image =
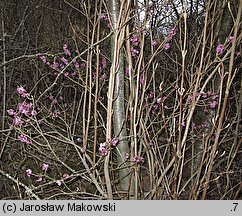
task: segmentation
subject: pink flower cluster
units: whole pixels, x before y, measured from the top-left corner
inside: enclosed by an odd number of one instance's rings
[[[25,99],[23,102],[18,105],[18,110],[20,114],[23,114],[23,116],[27,117],[30,115],[34,116],[37,115],[37,111],[33,109],[33,103],[29,102],[25,102],[27,101]],[[18,114],[14,109],[11,108],[7,110],[7,114],[12,117],[13,117],[13,122],[11,126],[13,125],[17,126],[21,126],[20,127],[24,125],[24,123],[27,123],[31,120],[29,119],[25,120],[21,118]],[[28,96],[30,96],[28,92],[22,87],[17,87],[17,92],[24,98]],[[19,139],[20,141],[24,139]],[[25,141],[24,143],[26,143]]]
[[[168,34],[167,37],[167,42],[163,44],[164,51],[165,50],[171,49],[170,48],[170,43],[175,35],[176,35],[176,29],[174,28],[172,28]]]
[[[41,166],[41,170],[44,171],[43,175],[38,175],[34,174],[32,170],[29,167],[25,172],[27,177],[35,176],[37,178],[36,181],[38,183],[42,183],[40,182],[44,183],[45,181],[44,175],[46,175],[46,173],[49,169],[49,164],[45,163],[44,162]],[[59,186],[61,186],[65,179],[66,181],[70,176],[66,173],[64,173],[62,178],[58,180],[55,181],[55,183]]]
[[[218,44],[216,48],[216,52],[218,55],[222,55],[225,49],[225,45],[220,43],[221,44]],[[229,36],[226,42],[228,44],[232,44],[234,41],[234,37],[233,36]],[[236,52],[236,57],[238,57],[237,53],[239,52]]]
[[[43,55],[39,57],[42,62],[47,65],[54,70],[57,71],[63,70],[67,65],[71,67],[72,65],[73,70],[77,70],[81,67],[85,67],[84,66],[83,64],[79,64],[79,63],[75,58],[72,62],[72,64],[71,64],[68,59],[71,57],[71,53],[69,49],[68,48],[67,44],[64,44],[63,47],[64,55],[59,57],[60,58],[55,59],[54,62],[49,62],[46,56]],[[65,70],[63,73],[65,78],[71,76],[69,77],[75,78],[77,74],[75,71],[71,72]],[[55,76],[58,73],[54,73]]]
[[[166,50],[170,49],[170,43],[165,43],[164,45],[163,43],[163,48]]]
[[[153,106],[152,110],[152,114],[156,114],[157,111],[161,106],[165,100],[166,99],[165,95],[164,97],[159,96],[161,97],[158,97],[154,105]]]
[[[106,13],[102,13],[100,17],[101,20],[108,21],[109,19],[107,14]]]
[[[206,104],[206,101],[205,102],[205,110],[203,111],[207,111],[206,105],[207,107],[207,105],[211,108],[209,109],[215,109],[218,103],[217,102],[217,97],[218,97],[216,93],[211,91],[207,91],[207,92],[200,93],[196,93],[196,97],[199,96],[201,96],[202,100],[203,99],[208,101]]]
[[[125,70],[125,74],[128,78],[130,76],[130,72],[129,67],[126,67]]]
[[[107,60],[105,56],[102,56],[101,61],[101,63],[99,65],[99,75],[98,73],[100,80],[105,80],[106,77],[107,79],[107,72],[106,74],[105,70],[108,66],[107,65]],[[97,77],[96,72],[95,70],[92,75],[93,81],[95,81]]]
[[[20,127],[24,124],[24,121],[21,119],[22,118],[16,115],[14,115],[13,120],[13,125],[17,126],[21,126]]]
[[[25,101],[24,101],[20,104],[19,104],[18,108],[19,112],[25,115],[26,116],[28,116],[31,109],[33,105],[32,103],[28,103]]]
[[[133,34],[131,38],[130,37],[130,42],[133,44],[131,45],[138,46],[140,42],[139,36],[138,38],[137,34]]]
[[[168,42],[171,41],[176,34],[176,28],[172,28],[168,34],[167,36],[167,40]]]
[[[151,43],[152,46],[156,46],[157,45],[157,41],[156,40],[152,40]]]
[[[30,144],[30,142],[27,137],[28,136],[26,136],[22,134],[21,133],[18,137],[19,141],[26,144]]]
[[[105,56],[102,56],[101,65],[103,69],[107,68],[107,61]]]
[[[131,38],[130,37],[131,46],[132,44],[131,48],[130,52],[131,50],[131,55],[135,57],[136,55],[137,57],[139,53],[138,48],[138,46],[140,42],[140,40],[137,34],[133,34]]]
[[[107,156],[108,152],[107,145],[106,143],[101,143],[99,146],[99,152],[101,156]]]
[[[110,28],[110,24],[108,15],[104,12],[103,12],[100,17],[100,21],[101,20],[107,24],[105,25],[109,28]]]
[[[31,169],[27,169],[26,172],[27,177],[29,177],[33,176],[37,177],[36,182],[40,183],[41,182],[45,182],[44,176],[42,175],[38,175],[34,174],[32,170]],[[42,171],[46,172],[45,173],[47,172],[49,168],[49,164],[43,163],[41,166]]]
[[[63,184],[64,180],[68,179],[70,176],[69,175],[65,173],[64,175],[63,173],[63,179],[57,180],[56,179],[56,183],[59,187],[60,186]]]
[[[223,44],[219,44],[216,48],[216,53],[220,55],[224,52],[224,45]]]
[[[131,50],[131,55],[134,56],[138,56],[139,52],[137,48],[131,47],[130,52]]]
[[[29,92],[28,94],[27,92],[22,86],[18,86],[20,87],[17,87],[17,91],[20,95],[21,97],[25,98],[29,96]]]
[[[208,123],[206,122],[199,124],[201,125],[195,124],[193,121],[192,126],[192,128],[195,130],[203,129],[208,127]]]
[[[71,52],[69,50],[66,43],[65,45],[64,43],[63,48],[64,52],[66,56],[71,56]]]
[[[110,141],[110,142],[113,147],[116,147],[118,145],[119,141],[119,139],[117,138],[115,138]]]
[[[31,169],[27,169],[26,172],[27,177],[30,177],[32,174],[32,170]]]
[[[47,172],[49,168],[49,164],[43,163],[42,166],[42,170],[46,172]]]
[[[132,162],[137,163],[144,163],[144,158],[136,155],[136,157],[135,155],[132,159]]]
[[[116,147],[118,145],[119,141],[119,139],[117,138],[112,138],[114,139],[107,141],[109,142],[101,143],[99,146],[99,152],[101,156],[106,156],[108,153],[108,148],[111,147]]]

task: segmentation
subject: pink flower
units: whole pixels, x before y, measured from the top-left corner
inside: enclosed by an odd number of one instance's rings
[[[211,109],[214,109],[216,107],[217,103],[216,101],[211,101],[213,102],[209,102],[209,105]]]
[[[57,110],[55,110],[52,115],[52,118],[58,118],[60,116],[60,112]]]
[[[140,76],[140,80],[139,80],[141,85],[144,85],[145,79],[144,80],[144,75],[142,75]]]
[[[60,186],[62,185],[62,181],[61,180],[57,180],[56,183],[59,187]]]
[[[13,121],[13,125],[20,126],[22,126],[24,122],[22,120],[19,116],[15,115]]]
[[[160,106],[161,105],[157,103],[153,106],[152,113],[155,114],[158,109]]]
[[[77,72],[72,72],[71,75],[72,78],[75,78],[77,74],[75,73]]]
[[[111,140],[111,145],[114,147],[116,147],[119,142],[119,139],[117,138],[115,138]]]
[[[139,53],[140,52],[136,49],[132,47],[131,48],[131,55],[133,56],[137,56]]]
[[[29,96],[29,95],[25,89],[21,86],[19,87],[17,87],[17,92],[24,98],[28,96]]]
[[[130,72],[129,67],[126,67],[125,71],[125,75],[129,77],[130,76]]]
[[[21,142],[26,144],[30,144],[30,142],[26,136],[22,134],[21,133],[18,137],[19,141],[21,141]]]
[[[217,55],[218,54],[222,54],[224,50],[224,45],[223,44],[219,44],[216,48]]]
[[[49,164],[43,163],[42,166],[42,170],[46,172],[48,170],[49,166]]]
[[[102,66],[102,68],[105,68],[103,69],[107,68],[107,62],[105,57],[103,55],[102,58],[102,62],[101,60]]]
[[[164,49],[167,50],[170,48],[170,44],[169,43],[165,43],[163,46]]]
[[[188,103],[191,103],[193,99],[193,95],[189,95],[188,98]]]
[[[29,178],[32,174],[32,170],[31,169],[27,169],[26,172],[26,174]]]
[[[65,67],[63,63],[61,63],[59,64],[61,69],[65,69],[63,68]]]
[[[203,122],[205,123],[202,123],[201,127],[202,125],[202,128],[207,128],[208,127],[208,123],[207,122]]]
[[[51,99],[52,104],[56,104],[57,103],[57,99],[53,98],[55,97],[51,95],[52,96],[49,96],[50,101]]]
[[[69,175],[65,173],[64,175],[63,173],[63,178],[65,179],[69,178]]]
[[[40,124],[43,124],[44,120],[42,119],[38,120],[39,125]]]
[[[101,156],[106,156],[108,153],[108,151],[106,147],[106,143],[101,143],[99,147],[99,152]]]
[[[157,41],[156,40],[152,40],[151,44],[152,46],[156,46],[157,45]]]
[[[132,159],[133,162],[138,163],[144,163],[144,158],[139,156],[134,156]]]
[[[233,36],[229,36],[228,41],[228,43],[232,43],[234,41],[234,37]]]
[[[129,158],[129,154],[127,153],[125,153],[125,158],[128,159]]]
[[[66,44],[64,44],[63,47],[64,52],[66,56],[71,56],[71,54],[69,50],[68,49]]]
[[[7,112],[9,116],[14,116],[16,114],[14,110],[15,109],[8,109]]]
[[[68,65],[69,63],[67,59],[63,56],[62,55],[61,60],[65,65]]]
[[[73,63],[76,69],[80,68],[80,67],[79,63],[75,60],[74,59]]]
[[[69,72],[65,71],[64,73],[64,77],[69,77],[70,73],[69,75]]]
[[[50,95],[49,98],[52,102],[54,100],[54,96]]]
[[[55,70],[56,70],[60,67],[59,63],[54,63],[50,65],[51,68]]]
[[[108,16],[104,13],[102,13],[100,17],[101,20],[103,20],[107,21],[108,20]]]
[[[154,92],[151,91],[148,95],[147,98],[149,99],[153,99],[154,97]]]
[[[23,115],[27,116],[29,112],[32,107],[33,104],[32,103],[28,103],[24,101],[25,102],[21,102],[23,103],[19,104],[18,108],[20,113],[25,114]]]
[[[156,102],[159,104],[162,104],[160,103],[164,100],[163,99],[162,97],[158,97]]]
[[[41,56],[39,57],[41,61],[45,64],[47,63],[47,59],[46,56]]]
[[[134,46],[138,46],[138,45],[140,41],[139,37],[135,34],[134,33],[130,39],[130,41]]]
[[[86,63],[83,63],[79,66],[85,69],[87,67]]]
[[[82,139],[79,137],[75,140],[80,143],[81,141],[82,143]]]
[[[172,28],[167,37],[167,40],[170,41],[171,41],[176,34],[176,29],[174,28]]]
[[[30,119],[28,119],[24,121],[26,122],[24,123],[28,124],[30,121]]]
[[[58,99],[59,102],[61,102],[65,99],[61,96],[59,96]]]
[[[36,181],[37,182],[42,182],[43,181],[43,177],[41,176],[39,176]]]
[[[33,110],[32,109],[31,114],[32,116],[36,116],[37,115],[37,111]]]

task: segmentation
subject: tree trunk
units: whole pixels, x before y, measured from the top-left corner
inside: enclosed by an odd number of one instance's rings
[[[110,10],[110,16],[112,24],[114,29],[114,33],[112,37],[111,45],[112,59],[112,69],[114,73],[114,86],[113,109],[113,120],[114,136],[119,138],[119,142],[116,149],[117,153],[117,161],[119,169],[119,174],[118,172],[120,183],[120,189],[124,191],[128,191],[129,187],[130,179],[130,175],[129,177],[130,172],[127,167],[126,158],[126,154],[129,153],[129,147],[127,141],[126,125],[125,122],[126,117],[125,113],[124,81],[124,56],[122,46],[124,38],[125,26],[121,27],[120,23],[119,16],[121,9],[118,0],[112,0],[109,2]]]

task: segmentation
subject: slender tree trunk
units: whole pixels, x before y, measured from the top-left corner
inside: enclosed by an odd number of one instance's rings
[[[121,15],[119,18],[120,12],[123,8],[124,4],[121,7],[118,0],[112,0],[109,2],[110,10],[110,16],[112,24],[114,29],[114,33],[112,37],[111,47],[112,57],[112,69],[114,73],[114,85],[113,108],[113,120],[114,136],[119,138],[119,142],[116,149],[117,151],[117,160],[119,168],[119,174],[118,172],[120,183],[120,189],[128,192],[130,181],[130,174],[129,176],[130,171],[127,167],[126,158],[126,153],[130,154],[129,153],[129,148],[126,137],[127,137],[126,128],[126,123],[125,106],[124,101],[125,103],[124,90],[124,55],[122,46],[123,44],[125,30],[125,26],[120,25],[123,23],[123,18]],[[125,7],[127,6],[125,3]]]

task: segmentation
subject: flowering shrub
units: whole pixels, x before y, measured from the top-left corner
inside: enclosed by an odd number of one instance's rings
[[[64,34],[55,41],[41,45],[32,54],[32,47],[26,47],[26,53],[31,49],[31,55],[25,54],[12,60],[10,48],[6,48],[6,69],[16,69],[15,73],[7,73],[6,80],[16,80],[6,85],[8,91],[4,100],[7,106],[2,106],[3,119],[2,126],[2,143],[1,158],[4,164],[0,168],[9,172],[8,181],[14,179],[17,172],[16,182],[21,182],[20,187],[28,188],[42,199],[112,199],[128,198],[134,194],[137,198],[158,199],[191,198],[197,199],[207,193],[211,198],[216,191],[218,198],[228,198],[228,194],[236,195],[238,190],[237,160],[239,128],[240,86],[239,82],[241,39],[236,32],[236,25],[231,28],[233,35],[221,35],[214,29],[204,28],[204,18],[197,13],[193,24],[193,10],[185,20],[185,10],[180,15],[162,19],[163,14],[170,14],[169,7],[175,7],[168,1],[161,1],[160,5],[152,1],[134,8],[123,3],[116,30],[118,34],[111,29],[113,14],[105,11],[107,1],[99,5],[87,5],[79,8],[81,18],[77,26],[70,14],[71,25],[68,24],[68,38]],[[223,20],[214,17],[206,7],[211,8],[210,2],[204,8],[209,26],[218,26],[217,20]],[[221,182],[229,181],[234,188],[221,187]],[[129,177],[127,191],[122,185],[122,180]],[[23,193],[20,198],[32,199],[31,194]],[[22,189],[12,192],[13,197],[20,196]],[[124,107],[124,112],[115,112],[115,107]],[[115,120],[117,113],[123,116],[120,122]],[[211,179],[216,179],[216,187],[212,185]],[[17,171],[18,167],[24,170],[20,175]],[[119,174],[124,170],[128,171],[126,175]],[[220,157],[227,166],[221,165]],[[19,65],[10,65],[17,60]],[[127,149],[123,150],[123,144],[127,144]],[[117,100],[124,93],[122,101]],[[113,49],[111,41],[116,41]],[[235,53],[230,48],[235,45]],[[11,40],[5,40],[6,46]],[[143,190],[148,184],[149,190]],[[144,11],[145,16],[140,20]],[[216,8],[217,3],[211,6]],[[65,25],[59,28],[66,29]],[[117,130],[116,125],[122,128]]]

